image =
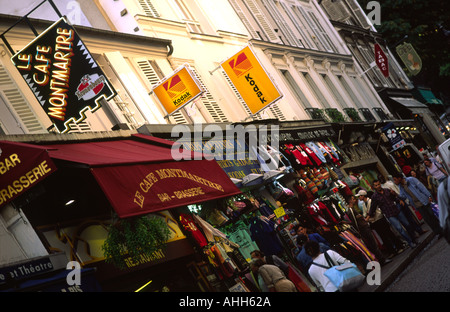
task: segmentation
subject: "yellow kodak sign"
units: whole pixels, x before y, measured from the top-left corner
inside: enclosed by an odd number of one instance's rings
[[[202,95],[203,92],[196,80],[186,66],[183,66],[172,75],[161,82],[152,89],[161,104],[165,109],[169,116],[196,98]]]
[[[236,88],[250,110],[252,114],[256,114],[269,105],[280,99],[282,96],[258,60],[249,46],[247,46],[232,57],[221,64],[221,66]]]

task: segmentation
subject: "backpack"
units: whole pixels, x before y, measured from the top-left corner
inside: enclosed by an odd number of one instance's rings
[[[311,264],[327,269],[324,274],[331,282],[341,292],[348,292],[353,291],[362,285],[365,281],[365,277],[353,263],[347,263],[340,265],[335,265],[330,257],[327,252],[324,252],[325,257],[329,265],[328,267],[314,262]]]

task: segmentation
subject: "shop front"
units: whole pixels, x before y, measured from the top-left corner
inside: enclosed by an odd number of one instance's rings
[[[207,160],[189,152],[190,161],[174,161],[171,154],[173,142],[138,134],[123,137],[91,140],[69,140],[70,134],[62,140],[56,139],[50,135],[36,146],[53,161],[57,170],[29,192],[14,199],[14,207],[22,211],[37,232],[39,240],[48,254],[63,253],[67,262],[76,260],[85,271],[84,275],[94,276],[100,285],[99,289],[111,291],[195,291],[208,290],[204,284],[197,284],[199,259],[192,245],[180,228],[180,221],[172,216],[173,208],[229,197],[241,193],[215,161]],[[105,261],[102,246],[108,234],[109,225],[115,220],[125,220],[142,216],[152,216],[164,220],[171,234],[164,247],[149,255],[143,255],[137,260],[124,254],[125,268],[120,269]],[[19,147],[23,143],[11,142]]]

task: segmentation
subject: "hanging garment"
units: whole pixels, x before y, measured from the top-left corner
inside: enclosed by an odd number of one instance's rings
[[[319,225],[323,225],[328,226],[329,224],[329,222],[325,219],[320,210],[318,203],[315,203],[311,204],[307,207],[308,211],[314,221],[315,220]]]
[[[368,261],[372,261],[376,259],[375,255],[367,248],[363,242],[350,232],[348,230],[340,233],[339,235],[343,238],[349,242],[357,249],[361,252]]]
[[[308,157],[312,159],[313,163],[313,165],[315,165],[319,166],[323,163],[317,156],[314,152],[314,151],[309,148],[309,147],[304,144],[306,143],[298,143],[300,144],[296,147],[299,148],[301,148],[308,156]]]
[[[239,248],[239,245],[229,240],[226,235],[219,230],[210,225],[210,224],[197,215],[193,214],[193,218],[196,222],[203,230],[208,241],[210,242],[214,242],[216,241],[214,237],[216,236],[217,237],[228,241],[232,247],[237,248]]]
[[[327,160],[323,152],[325,152],[317,146],[314,142],[313,142],[310,141],[305,143],[307,147],[309,147],[324,164],[325,162],[326,164]]]
[[[276,225],[273,221],[266,219],[268,218],[263,219],[255,217],[251,219],[250,228],[251,237],[256,243],[261,251],[268,255],[277,255],[283,251],[282,245],[277,235],[275,227]]]
[[[286,146],[287,145],[283,145],[281,150],[280,151],[283,155],[289,162],[294,169],[297,170],[301,168],[302,166],[300,162],[291,152]]]
[[[340,160],[340,156],[339,156],[338,152],[334,146],[334,145],[329,142],[328,142],[324,141],[326,142],[321,142],[326,148],[327,146],[327,150],[329,150],[329,151],[338,161]]]
[[[239,249],[240,253],[248,260],[251,259],[251,252],[255,250],[259,250],[259,248],[257,244],[253,241],[250,234],[247,229],[245,229],[241,227],[240,227],[236,229],[236,230],[229,234],[229,239],[234,242],[240,246]]]
[[[326,152],[327,154],[330,158],[333,163],[338,164],[339,162],[339,158],[335,156],[337,156],[337,154],[335,155],[332,150],[329,146],[322,142],[316,142],[316,143],[322,151]]]
[[[291,144],[286,144],[287,149],[286,151],[290,153],[290,154],[294,156],[297,162],[298,163],[304,166],[309,165],[313,165],[312,161],[310,159],[307,154],[302,150],[298,148],[298,147]]]
[[[180,214],[180,222],[185,230],[187,230],[192,236],[201,248],[202,248],[208,244],[208,243],[205,237],[201,231],[196,226],[194,221],[190,215],[184,214]]]

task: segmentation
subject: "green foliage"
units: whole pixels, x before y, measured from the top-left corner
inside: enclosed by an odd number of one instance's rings
[[[126,268],[125,258],[130,257],[133,262],[139,263],[142,255],[150,255],[154,252],[164,247],[170,235],[170,231],[166,223],[163,219],[156,217],[143,216],[139,217],[134,217],[125,219],[121,219],[108,227],[108,235],[102,247],[104,254],[105,262],[110,263],[121,269]]]
[[[351,119],[353,121],[362,121],[361,117],[359,115],[358,111],[356,109],[352,108],[347,108],[345,109],[344,109],[347,114]]]
[[[345,122],[345,118],[343,114],[338,110],[334,108],[329,108],[325,110],[327,114],[330,118],[332,122]]]
[[[448,11],[448,1],[436,0],[384,0],[380,1],[381,7],[381,25],[375,25],[376,29],[386,41],[388,46],[396,57],[395,46],[404,41],[410,43],[418,53],[422,60],[423,68],[419,74],[409,78],[417,85],[430,86],[439,98],[440,93],[450,96],[449,86],[450,68],[450,35],[446,34],[444,30],[450,30],[450,15]],[[357,0],[364,11],[368,13],[367,4],[370,0]],[[398,57],[399,64],[404,64]],[[405,73],[409,73],[405,68]],[[407,39],[403,39],[406,35]]]

